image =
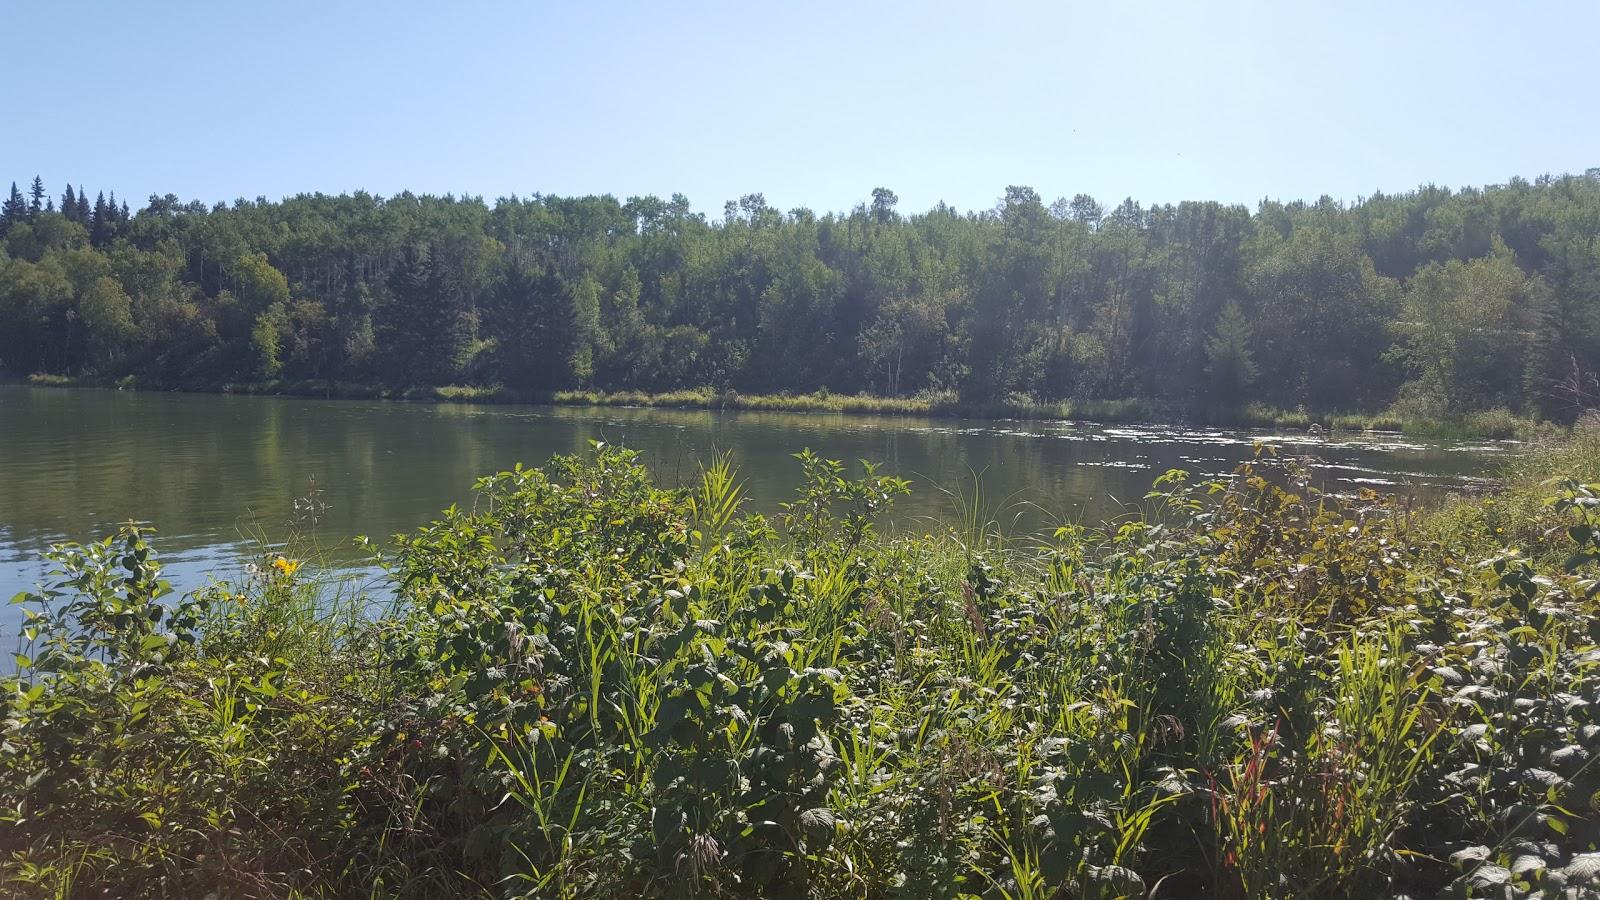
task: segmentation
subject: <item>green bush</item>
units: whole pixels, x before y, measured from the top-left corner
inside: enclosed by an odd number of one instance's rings
[[[1158,480],[1141,514],[1102,531],[1070,526],[1034,546],[971,524],[887,538],[873,528],[906,482],[799,453],[801,488],[775,517],[747,514],[734,467],[718,459],[686,490],[659,488],[633,453],[610,447],[480,479],[477,501],[398,539],[387,559],[393,602],[330,604],[314,573],[282,550],[263,557],[246,583],[172,597],[143,529],[130,526],[102,543],[53,550],[58,575],[31,596],[18,671],[0,680],[0,876],[11,896],[1018,897],[1521,895],[1590,889],[1600,825],[1590,799],[1600,790],[1600,627],[1594,614],[1600,546],[1600,489],[1586,483],[1599,456],[1585,432],[1525,464],[1578,477],[1518,482],[1512,519],[1541,521],[1538,553],[1479,543],[1459,521],[1418,520],[1371,495],[1341,504],[1314,492],[1306,473],[1266,452],[1226,481],[1195,483],[1176,470]]]

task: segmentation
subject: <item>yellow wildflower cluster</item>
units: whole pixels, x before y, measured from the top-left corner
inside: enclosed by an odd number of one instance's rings
[[[279,556],[271,564],[272,568],[284,576],[293,576],[301,564],[299,561],[289,559],[285,557]]]

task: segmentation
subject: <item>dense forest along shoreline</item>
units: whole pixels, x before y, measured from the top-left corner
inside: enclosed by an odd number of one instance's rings
[[[295,386],[405,386],[438,399],[538,398],[692,406],[802,408],[1069,418],[1369,427],[1506,436],[1545,421],[1568,425],[1600,403],[1600,243],[1600,173],[1450,190],[1434,186],[1340,202],[1104,204],[1084,194],[1051,202],[1027,186],[1009,185],[992,209],[962,212],[944,205],[908,215],[887,187],[849,211],[780,210],[752,192],[710,217],[682,197],[464,197],[307,194],[212,205],[153,195],[141,209],[77,186],[56,195],[38,178],[0,202],[0,372],[156,389],[229,387],[280,394]]]

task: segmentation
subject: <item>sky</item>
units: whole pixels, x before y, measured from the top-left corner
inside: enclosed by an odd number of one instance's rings
[[[56,196],[68,180],[140,204],[154,192],[210,202],[311,192],[519,194],[687,195],[698,210],[719,214],[724,201],[757,191],[779,209],[848,210],[882,185],[898,193],[904,213],[945,202],[963,210],[991,208],[1009,184],[1032,185],[1046,200],[1088,192],[1109,207],[1128,195],[1143,202],[1353,199],[1430,183],[1456,187],[1600,167],[1600,93],[1594,72],[1600,3],[1364,2],[1001,2],[773,2],[470,2],[466,0],[277,0],[269,3],[0,0],[13,97],[0,145],[0,179],[26,184],[37,173]]]

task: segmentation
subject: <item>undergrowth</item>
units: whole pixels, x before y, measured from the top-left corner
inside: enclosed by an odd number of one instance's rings
[[[976,491],[952,526],[888,538],[873,527],[907,483],[801,453],[802,487],[778,516],[747,514],[736,468],[719,458],[683,491],[657,487],[634,453],[610,447],[480,479],[476,502],[398,538],[384,558],[396,601],[376,610],[357,597],[331,604],[291,547],[266,553],[246,580],[173,597],[146,530],[130,525],[97,544],[55,548],[53,581],[18,600],[27,613],[15,674],[0,680],[0,875],[9,896],[1085,898],[1146,897],[1560,896],[1600,880],[1597,679],[1596,561],[1600,558],[1600,445],[1583,435],[1541,457],[1505,496],[1507,522],[1538,540],[1521,546],[1457,509],[1424,521],[1373,496],[1336,503],[1268,449],[1226,481],[1196,483],[1177,470],[1160,478],[1139,513],[1100,530],[1067,525],[1043,542],[1008,537]]]

